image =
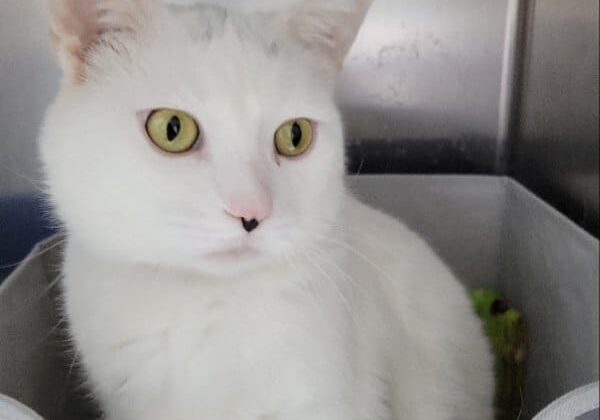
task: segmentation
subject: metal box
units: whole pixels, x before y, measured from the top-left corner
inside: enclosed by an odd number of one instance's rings
[[[568,391],[599,379],[598,342],[599,242],[511,179],[502,177],[472,176],[431,176],[375,175],[348,178],[349,187],[366,201],[398,217],[424,236],[447,262],[468,287],[490,287],[500,292],[525,314],[529,329],[530,349],[524,391],[523,419],[529,419],[557,397]],[[65,341],[64,326],[59,310],[60,296],[59,268],[61,255],[60,236],[36,246],[29,258],[10,276],[0,289],[0,391],[29,405],[50,420],[86,419],[92,416],[84,387],[76,372],[77,360]]]

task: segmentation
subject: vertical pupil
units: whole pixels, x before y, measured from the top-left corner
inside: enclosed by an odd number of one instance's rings
[[[302,138],[302,130],[298,123],[294,123],[291,130],[291,137],[293,146],[296,148],[300,145]]]
[[[177,116],[173,116],[170,120],[167,125],[167,137],[168,141],[172,142],[178,135],[181,129],[181,123],[178,117]]]

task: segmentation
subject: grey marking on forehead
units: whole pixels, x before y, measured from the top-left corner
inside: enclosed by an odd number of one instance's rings
[[[278,42],[271,37],[264,27],[266,16],[258,13],[252,14],[244,14],[233,12],[221,7],[212,5],[195,3],[190,5],[167,5],[168,9],[186,24],[188,32],[194,40],[198,40],[205,44],[208,44],[224,35],[229,25],[235,31],[242,44],[249,43],[261,46],[268,56],[278,56],[280,48]]]
[[[269,56],[277,56],[279,53],[280,47],[277,41],[267,29],[266,31],[266,16],[261,14],[254,14],[252,15],[238,15],[232,16],[232,21],[237,32],[238,36],[242,43],[249,42],[262,47],[265,53]]]
[[[213,38],[217,38],[223,36],[226,23],[229,17],[229,13],[226,9],[216,6],[201,4],[192,4],[190,5],[168,5],[167,8],[176,16],[185,23],[189,33],[194,40],[199,40],[207,43],[211,42]]]

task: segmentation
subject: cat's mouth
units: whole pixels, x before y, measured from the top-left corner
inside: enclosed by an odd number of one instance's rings
[[[228,259],[226,260],[247,258],[258,255],[258,250],[257,250],[249,245],[245,244],[237,247],[228,248],[210,253],[209,256],[218,259]]]

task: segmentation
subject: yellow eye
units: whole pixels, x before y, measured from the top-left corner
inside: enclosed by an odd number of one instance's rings
[[[275,134],[275,145],[278,152],[281,155],[289,157],[296,157],[306,152],[311,144],[313,139],[313,127],[311,121],[307,119],[297,119],[295,120],[290,120],[279,127]]]
[[[197,142],[199,135],[199,128],[193,118],[184,112],[171,109],[158,109],[151,112],[146,122],[146,130],[150,138],[154,144],[163,150],[170,153],[181,153],[189,151]]]

